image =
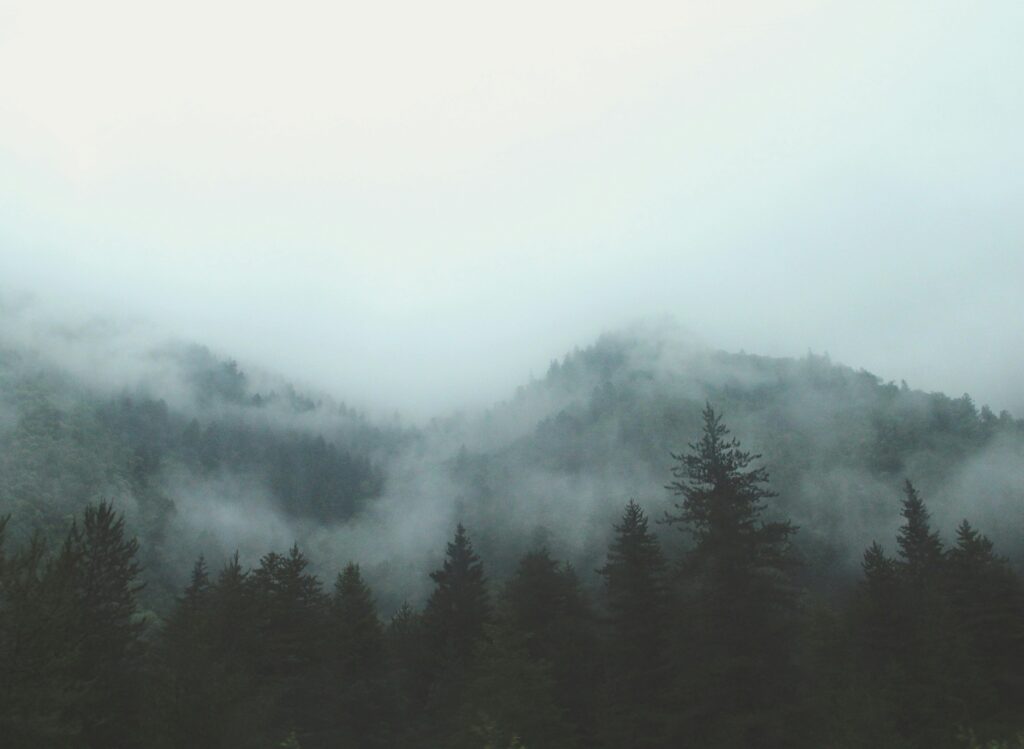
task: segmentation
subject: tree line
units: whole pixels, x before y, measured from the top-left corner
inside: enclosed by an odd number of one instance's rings
[[[965,520],[948,546],[932,527],[925,501],[907,480],[894,556],[876,543],[864,552],[862,577],[855,591],[825,599],[797,585],[800,562],[792,544],[799,529],[772,511],[768,473],[707,406],[700,438],[677,456],[668,488],[675,500],[655,521],[681,530],[674,548],[664,549],[643,508],[632,499],[624,508],[600,570],[601,590],[589,591],[573,568],[542,547],[525,551],[509,579],[492,584],[464,526],[457,526],[422,610],[404,605],[385,623],[357,563],[349,563],[328,587],[312,571],[300,548],[268,553],[250,570],[235,557],[213,572],[201,556],[167,619],[149,624],[138,614],[139,547],[109,503],[88,507],[58,549],[48,549],[40,536],[14,551],[0,543],[0,736],[7,747],[443,747],[483,749],[730,747],[923,747],[1016,746],[1024,729],[1024,591],[1020,578],[986,538]]]

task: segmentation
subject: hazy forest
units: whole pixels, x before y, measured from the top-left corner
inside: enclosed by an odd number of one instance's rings
[[[4,747],[525,747],[1018,747],[1024,740],[1024,589],[1021,585],[1024,422],[961,398],[913,390],[810,354],[800,359],[777,359],[707,350],[662,327],[612,333],[552,364],[548,372],[484,413],[455,416],[416,427],[373,417],[191,346],[168,346],[143,353],[117,384],[93,382],[47,350],[9,341],[0,349],[0,732]],[[89,331],[63,332],[90,347]]]
[[[1020,0],[741,0],[521,1],[0,0],[0,749],[1024,749],[1024,2]]]

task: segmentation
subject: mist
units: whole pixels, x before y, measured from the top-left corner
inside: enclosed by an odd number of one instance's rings
[[[643,3],[627,11],[573,3],[516,6],[496,16],[461,2],[441,3],[428,13],[404,3],[377,10],[304,1],[284,15],[270,5],[181,3],[159,12],[106,1],[89,6],[36,1],[6,3],[0,14],[0,283],[10,294],[28,292],[67,319],[145,320],[176,340],[196,341],[368,410],[421,421],[500,400],[563,353],[640,318],[670,315],[717,349],[796,357],[811,350],[925,390],[970,394],[998,410],[1024,411],[1020,278],[1024,278],[1020,205],[1024,197],[1022,13],[1018,3],[856,3]]]
[[[468,524],[506,568],[523,543],[544,545],[592,570],[623,502],[634,495],[656,516],[666,509],[670,455],[695,438],[697,408],[724,401],[732,430],[779,473],[793,519],[852,568],[869,541],[891,536],[902,474],[920,479],[946,534],[963,515],[979,516],[998,540],[1021,496],[1020,441],[1005,430],[950,457],[929,443],[910,447],[889,465],[834,457],[880,437],[867,415],[892,396],[912,422],[957,408],[925,394],[937,392],[1019,416],[1024,412],[1023,179],[1024,14],[1017,4],[889,3],[643,3],[627,11],[569,2],[488,12],[461,2],[368,9],[304,1],[283,16],[269,4],[187,3],[148,12],[111,0],[80,9],[57,2],[12,2],[0,9],[0,345],[18,358],[17,377],[41,378],[57,407],[148,399],[168,407],[175,440],[191,421],[308,446],[315,438],[370,465],[374,498],[331,518],[290,510],[256,463],[197,469],[178,453],[165,458],[149,481],[174,508],[169,534],[195,541],[165,554],[258,557],[298,540],[328,567],[354,558],[393,600],[422,598],[430,569],[456,521]],[[792,467],[776,436],[787,429],[824,457]],[[138,490],[96,474],[82,500],[119,492],[130,515]],[[0,433],[15,434],[24,414],[14,385],[0,402]],[[822,354],[830,374],[845,390],[814,389]],[[906,382],[902,396],[881,387]]]

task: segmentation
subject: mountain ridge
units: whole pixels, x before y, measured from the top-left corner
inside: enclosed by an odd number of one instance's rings
[[[930,498],[938,527],[948,530],[967,514],[1016,558],[1019,551],[1002,516],[1024,507],[1024,422],[961,398],[915,390],[812,354],[796,359],[717,351],[672,328],[634,327],[610,333],[552,363],[546,374],[485,411],[436,418],[417,428],[372,419],[341,403],[300,392],[281,378],[251,376],[233,360],[221,358],[201,346],[162,347],[154,355],[163,377],[140,387],[92,388],[28,349],[0,345],[0,514],[12,513],[27,527],[56,531],[87,502],[118,497],[152,557],[145,560],[153,575],[184,567],[180,555],[202,551],[215,560],[240,547],[251,555],[296,539],[324,550],[329,557],[359,556],[379,579],[431,552],[456,521],[466,522],[499,571],[511,565],[523,538],[553,546],[584,569],[592,569],[624,500],[635,496],[656,517],[670,505],[665,486],[672,453],[682,451],[698,432],[700,411],[710,401],[745,445],[762,455],[780,497],[772,510],[795,519],[804,556],[834,572],[854,569],[867,542],[892,535],[901,481],[909,475]],[[170,382],[166,400],[158,390]]]

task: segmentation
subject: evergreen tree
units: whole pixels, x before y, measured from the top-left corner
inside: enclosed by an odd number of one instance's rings
[[[428,600],[424,614],[426,642],[431,659],[428,711],[434,724],[425,728],[429,735],[444,735],[451,730],[451,723],[466,686],[477,647],[484,638],[486,624],[491,623],[491,609],[482,565],[461,522],[457,527],[453,541],[448,543],[442,568],[431,573],[435,587]]]
[[[271,726],[274,710],[275,686],[260,677],[261,629],[260,605],[251,573],[242,568],[237,550],[229,559],[210,588],[208,598],[208,618],[203,650],[208,653],[213,672],[209,694],[213,697],[209,711],[217,717],[214,735],[211,740],[214,746],[260,746],[266,743],[266,737],[274,732]]]
[[[941,541],[931,527],[929,511],[910,480],[905,482],[901,510],[903,522],[897,533],[898,558],[886,558],[877,542],[864,553],[864,575],[854,621],[858,637],[859,670],[865,674],[875,721],[883,724],[908,747],[934,748],[955,745],[957,723],[962,720],[962,710],[957,709],[955,694],[957,681],[965,671],[967,655],[955,636],[948,594],[949,581]]]
[[[530,652],[528,636],[505,621],[488,626],[487,636],[478,649],[450,742],[445,744],[455,749],[477,749],[482,746],[505,747],[530,747],[534,749],[571,749],[576,745],[573,728],[566,720],[559,703],[560,694],[548,662],[538,658]]]
[[[864,553],[862,566],[864,577],[860,587],[860,617],[858,629],[862,638],[861,657],[877,675],[883,673],[889,666],[897,661],[906,638],[906,622],[900,621],[902,591],[896,562],[885,555],[884,549],[875,541]]]
[[[394,614],[385,632],[385,639],[389,677],[395,698],[395,711],[406,718],[396,728],[396,743],[410,745],[415,742],[420,730],[427,703],[434,662],[431,657],[429,641],[423,615],[415,610],[406,601]]]
[[[222,699],[224,687],[221,654],[216,651],[211,610],[211,587],[205,561],[201,555],[193,567],[189,583],[166,622],[156,644],[150,677],[158,705],[149,731],[158,731],[167,736],[172,745],[193,747],[200,749],[219,746],[223,707]]]
[[[767,488],[768,475],[764,467],[749,467],[759,456],[744,451],[708,403],[703,413],[704,429],[700,440],[690,445],[690,454],[674,455],[673,482],[667,487],[682,499],[674,505],[678,512],[666,514],[665,523],[682,525],[695,539],[683,562],[683,607],[677,614],[680,625],[675,634],[676,668],[686,709],[678,716],[675,741],[710,746],[786,746],[786,709],[796,681],[793,664],[796,611],[790,573],[793,562],[789,541],[796,528],[787,521],[763,521],[764,500],[776,495]]]
[[[901,511],[904,521],[897,533],[898,554],[897,571],[900,581],[900,597],[896,607],[896,617],[900,624],[900,651],[895,660],[902,672],[897,683],[899,697],[894,702],[898,714],[897,723],[903,736],[917,746],[933,748],[952,745],[957,717],[953,707],[957,676],[965,668],[965,653],[956,641],[951,609],[947,592],[948,580],[942,543],[937,532],[932,530],[929,510],[909,479],[905,483]]]
[[[546,548],[526,553],[521,559],[514,574],[505,587],[502,598],[504,614],[510,626],[524,637],[525,648],[533,659],[549,665],[556,689],[557,704],[573,727],[577,743],[593,747],[598,719],[599,649],[594,615],[574,569],[553,559]]]
[[[903,585],[897,561],[886,555],[881,545],[875,542],[864,552],[862,564],[863,576],[853,601],[851,621],[853,633],[852,658],[835,686],[848,700],[843,705],[845,714],[832,719],[832,723],[842,727],[841,737],[845,739],[858,738],[866,745],[897,745],[900,741],[898,724],[907,687],[906,669],[903,661],[905,644],[909,638],[910,622],[903,605]]]
[[[272,552],[262,557],[250,580],[255,601],[258,648],[256,655],[256,672],[274,704],[272,715],[275,734],[281,738],[294,729],[303,744],[310,745],[314,735],[324,732],[327,716],[317,675],[324,650],[326,629],[326,600],[317,577],[307,571],[308,561],[295,543],[286,556]]]
[[[80,677],[89,683],[91,699],[82,706],[80,717],[83,727],[83,741],[86,746],[115,748],[135,746],[138,741],[141,639],[144,622],[138,615],[135,595],[144,587],[136,581],[140,571],[137,561],[138,542],[125,536],[124,519],[115,512],[109,503],[85,508],[81,529],[74,523],[62,551],[64,561],[74,572],[75,607],[81,638]]]
[[[435,588],[428,601],[425,612],[426,620],[446,659],[453,663],[462,662],[470,658],[477,643],[483,636],[484,626],[490,621],[491,611],[482,564],[473,550],[472,544],[464,527],[459,523],[453,541],[447,544],[446,556],[442,568],[431,573]]]
[[[35,536],[26,548],[8,556],[3,545],[6,518],[0,518],[0,679],[0,733],[4,746],[13,749],[33,749],[40,746],[67,747],[80,746],[82,729],[80,716],[89,694],[89,685],[81,673],[81,633],[77,626],[74,592],[74,557],[48,558],[41,536]]]
[[[995,554],[992,542],[964,520],[957,529],[957,544],[948,552],[949,586],[957,646],[967,651],[966,667],[957,680],[957,697],[964,710],[963,722],[982,737],[998,738],[1007,736],[1024,723],[1024,595],[1020,580],[1005,559]]]
[[[614,526],[616,534],[608,550],[606,563],[599,571],[604,578],[607,602],[608,646],[608,709],[605,719],[610,746],[655,747],[665,742],[663,720],[668,663],[666,631],[668,611],[665,562],[658,540],[648,529],[648,518],[632,498],[626,506],[620,523]]]
[[[932,584],[940,577],[943,558],[943,548],[937,532],[932,531],[930,524],[930,514],[911,481],[907,479],[904,486],[904,498],[901,505],[901,515],[905,521],[898,531],[897,542],[904,575],[908,581],[920,584]]]
[[[386,732],[392,699],[387,681],[383,628],[377,615],[372,593],[362,578],[358,564],[349,563],[337,578],[329,612],[328,639],[329,691],[333,697],[329,709],[333,723],[331,745],[339,747],[370,747],[387,745]]]

